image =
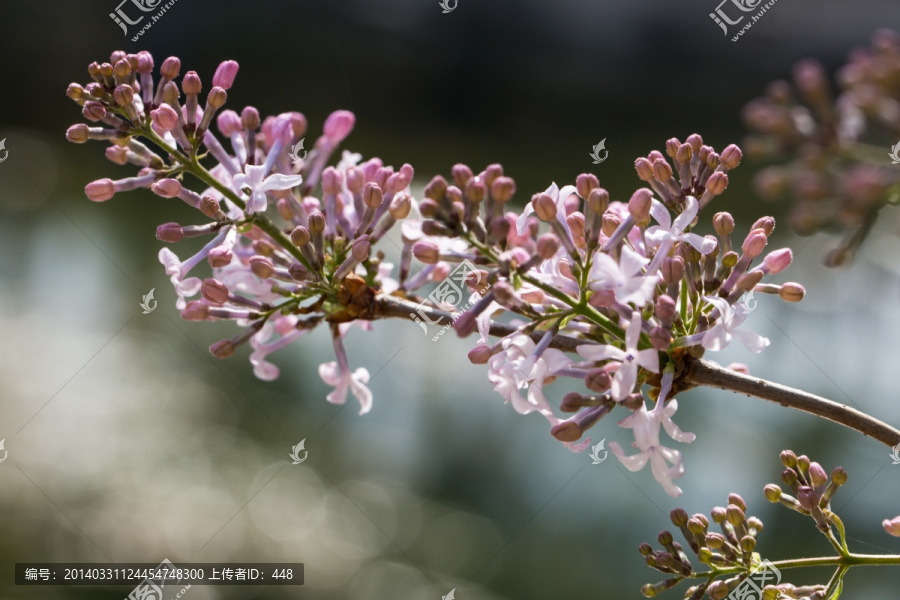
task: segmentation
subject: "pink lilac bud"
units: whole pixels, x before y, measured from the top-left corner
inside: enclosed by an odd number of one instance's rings
[[[209,304],[203,301],[196,300],[188,302],[185,309],[181,310],[181,315],[184,320],[193,321],[199,321],[206,320],[209,316]]]
[[[616,300],[615,290],[611,289],[596,290],[592,293],[588,301],[590,305],[599,308],[604,308],[613,306],[615,304]]]
[[[470,167],[460,163],[453,166],[451,170],[452,177],[454,184],[461,189],[465,189],[468,182],[472,179],[474,175]]]
[[[694,154],[698,154],[703,146],[703,142],[702,137],[698,134],[695,133],[690,135],[686,139],[686,143],[691,146],[692,150]]]
[[[882,526],[889,535],[896,537],[900,537],[900,516],[890,519],[891,520],[886,519],[882,522]]]
[[[426,186],[424,192],[426,197],[438,202],[442,201],[449,185],[441,175],[436,175]]]
[[[188,71],[185,75],[182,81],[182,89],[186,95],[199,95],[202,90],[202,82],[201,80],[195,71]]]
[[[735,223],[732,215],[726,212],[718,212],[713,219],[714,229],[719,236],[724,238],[730,235],[734,231]]]
[[[611,388],[612,378],[609,373],[609,372],[601,368],[589,370],[585,377],[585,386],[590,390],[599,393],[605,393]]]
[[[599,188],[599,180],[595,175],[587,173],[582,173],[576,177],[576,189],[579,196],[584,199],[588,198],[592,190]]]
[[[170,131],[176,127],[178,122],[178,116],[175,110],[167,104],[164,104],[159,107],[150,113],[153,121],[159,129],[165,132]]]
[[[681,142],[676,138],[672,138],[666,141],[666,152],[673,160],[676,156],[678,151],[681,146]]]
[[[649,182],[654,179],[654,172],[652,163],[646,158],[640,157],[635,162],[635,169],[639,178],[644,181]]]
[[[157,229],[156,234],[157,239],[169,243],[178,243],[183,237],[183,228],[178,223],[170,222],[159,226]]]
[[[209,265],[214,268],[221,268],[231,264],[233,257],[233,252],[230,248],[222,247],[216,247],[209,251],[207,258]]]
[[[676,303],[670,296],[663,294],[658,298],[655,309],[656,316],[662,321],[668,323],[672,321],[677,313]]]
[[[74,125],[73,125],[67,129],[66,136],[67,140],[74,143],[86,143],[89,139],[90,128],[85,123],[79,123]]]
[[[83,115],[89,120],[95,122],[104,118],[107,114],[104,106],[99,102],[91,100],[84,103],[83,110]]]
[[[649,220],[652,197],[652,191],[646,188],[641,188],[634,192],[628,204],[628,210],[630,215],[639,223],[645,222]]]
[[[367,183],[363,191],[363,201],[366,206],[373,209],[379,208],[383,201],[384,196],[381,188],[376,184],[371,182]]]
[[[398,172],[394,174],[391,178],[393,181],[393,187],[392,192],[397,193],[403,191],[410,185],[414,176],[414,169],[410,164],[406,163],[401,166]]]
[[[208,347],[211,354],[220,359],[230,358],[234,353],[236,348],[234,343],[229,340],[221,340]]]
[[[487,188],[483,182],[475,180],[474,177],[466,183],[465,190],[465,198],[470,202],[476,204],[482,202],[487,193]]]
[[[554,201],[552,197],[545,193],[541,193],[532,197],[532,205],[536,214],[541,221],[549,222],[556,219],[557,211],[556,203]]]
[[[164,60],[160,69],[160,73],[165,79],[172,80],[177,78],[180,72],[181,62],[179,58],[172,56]]]
[[[227,110],[220,113],[217,118],[217,126],[222,135],[226,137],[231,137],[232,134],[240,131],[242,127],[241,122],[241,118],[235,111]]]
[[[212,85],[220,87],[226,90],[231,89],[239,69],[239,64],[233,60],[225,60],[217,68],[212,80]]]
[[[127,164],[128,160],[128,152],[127,148],[114,145],[112,145],[106,148],[105,153],[106,157],[112,162],[116,164],[123,165]]]
[[[505,176],[500,176],[495,179],[491,185],[491,194],[494,199],[499,202],[504,203],[510,200],[516,192],[516,186],[513,179]]]
[[[606,189],[600,188],[596,188],[590,192],[587,198],[587,207],[596,215],[602,215],[607,210],[609,202],[609,195]]]
[[[673,177],[673,171],[671,165],[663,157],[653,162],[653,174],[658,181],[665,182]]]
[[[86,185],[85,192],[88,198],[93,201],[98,202],[109,200],[115,193],[115,183],[110,179],[104,178],[92,182]]]
[[[725,148],[719,156],[722,166],[729,170],[737,167],[740,163],[742,159],[742,151],[736,144],[731,144]]]
[[[661,271],[664,281],[669,284],[675,283],[679,283],[684,276],[685,270],[685,266],[683,258],[679,256],[663,259]]]
[[[757,229],[762,229],[765,233],[766,237],[772,235],[775,226],[775,222],[774,217],[769,216],[759,218],[752,226],[750,230]]]
[[[134,90],[128,85],[119,85],[113,92],[114,99],[119,106],[123,106],[130,105],[134,99]]]
[[[686,164],[691,160],[693,153],[692,147],[686,143],[680,146],[677,151],[674,158],[678,163],[682,164]]]
[[[650,339],[652,344],[655,349],[661,352],[667,351],[673,340],[673,337],[670,331],[660,326],[657,326],[652,329],[650,333]]]
[[[753,229],[748,235],[743,243],[742,248],[743,253],[750,258],[755,258],[761,254],[767,243],[767,237],[764,231],[760,229]]]
[[[154,62],[151,53],[147,51],[141,51],[136,54],[138,65],[136,71],[142,75],[151,73],[154,66]]]
[[[208,104],[215,109],[221,108],[227,102],[227,93],[222,87],[214,86],[210,91],[207,97]]]
[[[583,249],[586,248],[585,231],[585,216],[577,210],[566,217],[566,222],[572,235],[574,242],[576,246]],[[509,224],[504,219],[503,223]]]
[[[218,201],[211,196],[207,195],[202,197],[199,208],[204,215],[210,218],[220,220],[225,218],[225,216]]]
[[[333,167],[327,167],[322,174],[322,189],[325,194],[339,194],[341,191],[343,183],[343,174]]]
[[[353,113],[345,110],[340,110],[332,113],[326,120],[323,127],[324,134],[333,144],[337,144],[344,140],[351,132],[355,124],[355,117]]]
[[[226,285],[214,278],[208,278],[203,281],[200,290],[201,294],[204,299],[211,304],[216,305],[221,305],[228,301],[229,295],[229,290]]]
[[[391,201],[389,208],[390,215],[397,220],[401,220],[407,218],[411,211],[412,205],[412,198],[407,194],[400,193],[396,195]]]
[[[271,260],[263,256],[255,255],[249,259],[249,265],[252,272],[261,279],[268,279],[273,275],[275,268]]]
[[[814,488],[819,488],[827,484],[828,480],[828,475],[819,463],[811,461],[809,469],[809,478]]]
[[[767,254],[763,261],[763,265],[767,273],[771,275],[778,274],[789,266],[792,261],[792,251],[788,248],[783,248],[771,252]]]
[[[161,179],[151,185],[151,190],[158,195],[165,198],[175,198],[182,192],[182,185],[178,180],[172,179]]]
[[[559,240],[553,233],[546,233],[539,237],[536,244],[537,253],[543,260],[548,260],[554,257],[557,253],[560,245]]]
[[[247,130],[254,131],[260,126],[260,118],[258,110],[254,107],[248,106],[242,110],[240,118],[241,120],[241,128]]]
[[[413,244],[413,255],[420,261],[426,264],[436,264],[440,258],[440,251],[438,246],[432,242],[420,241]]]
[[[800,284],[792,282],[789,282],[782,285],[779,294],[782,300],[789,302],[799,302],[805,297],[805,288]]]
[[[720,195],[726,190],[729,181],[728,177],[724,172],[718,171],[711,175],[707,181],[706,188],[709,193],[716,196]]]
[[[469,351],[467,355],[468,358],[472,364],[485,364],[488,362],[492,355],[491,349],[487,346],[483,344],[479,344]]]
[[[361,262],[367,259],[369,255],[371,245],[367,235],[362,235],[354,241],[351,250],[351,255],[356,261]]]

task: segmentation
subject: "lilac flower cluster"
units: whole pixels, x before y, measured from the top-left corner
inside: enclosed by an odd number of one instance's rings
[[[325,320],[332,330],[336,360],[320,366],[320,377],[334,388],[327,400],[342,405],[350,392],[359,400],[362,414],[371,409],[372,396],[366,386],[370,374],[365,368],[351,370],[342,339],[354,321],[369,329],[370,299],[377,293],[391,293],[398,285],[387,276],[393,267],[371,249],[415,204],[408,191],[414,172],[409,164],[396,171],[376,158],[360,163],[361,155],[344,152],[336,166],[328,166],[330,158],[355,125],[354,114],[337,110],[326,119],[322,133],[305,159],[289,153],[306,134],[307,120],[300,112],[289,112],[263,119],[251,105],[239,113],[222,109],[239,68],[235,61],[224,61],[216,70],[204,106],[200,103],[202,80],[191,70],[176,84],[182,65],[176,56],[165,59],[156,78],[151,54],[115,52],[108,63],[93,63],[87,68],[93,81],[85,85],[71,84],[66,94],[83,108],[84,117],[98,126],[75,124],[66,132],[69,140],[80,144],[89,140],[110,141],[106,155],[117,164],[131,163],[141,168],[137,176],[116,180],[105,178],[89,183],[84,190],[91,201],[106,201],[118,193],[144,187],[163,198],[180,199],[208,219],[200,225],[162,224],[156,236],[167,244],[202,236],[210,239],[199,251],[184,260],[164,246],[158,253],[177,294],[176,306],[186,320],[234,320],[243,330],[233,337],[213,344],[209,350],[220,359],[232,356],[239,345],[249,342],[254,373],[263,380],[276,379],[280,370],[266,359],[269,354],[291,343]],[[181,182],[186,171],[198,177],[208,187],[193,192]],[[203,279],[193,274],[203,261],[211,267],[213,276]],[[216,162],[209,170],[200,164],[203,152]],[[211,128],[214,119],[219,135],[229,141],[229,152]],[[155,151],[137,138],[144,138],[162,152]],[[266,215],[274,211],[278,225]]]
[[[452,168],[452,184],[439,175],[430,182],[420,203],[422,236],[408,239],[413,253],[421,262],[435,266],[467,260],[478,266],[477,280],[490,286],[452,325],[462,337],[477,330],[481,339],[468,356],[473,363],[488,365],[488,376],[497,392],[520,413],[538,412],[550,421],[552,435],[576,452],[591,442],[582,435],[619,404],[630,410],[620,425],[634,430],[636,454],[628,456],[616,442],[608,447],[628,469],[638,470],[649,462],[654,475],[672,497],[682,492],[671,480],[684,474],[680,452],[660,445],[659,432],[661,425],[675,441],[692,442],[694,435],[681,432],[671,419],[678,406],[674,398],[690,360],[709,350],[720,350],[736,339],[757,353],[770,342],[741,326],[749,311],[739,300],[751,291],[775,294],[788,301],[802,300],[804,291],[801,285],[763,283],[764,278],[781,272],[792,262],[791,250],[784,248],[763,254],[775,224],[771,217],[760,218],[736,246],[734,218],[722,211],[711,218],[715,235],[701,236],[691,231],[701,211],[727,188],[729,171],[741,161],[741,150],[732,144],[719,154],[694,133],[683,142],[673,138],[666,143],[666,155],[655,151],[636,161],[637,175],[650,186],[636,191],[627,202],[613,201],[594,175],[581,174],[573,186],[555,186],[533,196],[521,214],[509,209],[517,185],[495,164],[476,174],[462,163]],[[557,410],[574,415],[559,417],[544,392],[545,385],[559,378],[581,379],[588,393],[567,393]],[[490,327],[503,311],[514,315],[517,329],[497,341],[490,339]],[[575,340],[576,358],[552,346],[560,338]],[[650,383],[654,408],[646,407],[641,387]]]
[[[794,69],[793,86],[782,80],[769,85],[763,97],[754,100],[745,107],[743,117],[748,127],[756,132],[746,142],[749,156],[783,163],[762,169],[755,179],[756,190],[764,199],[777,199],[789,193],[796,199],[790,214],[790,223],[797,232],[808,235],[825,228],[845,230],[845,238],[827,257],[826,263],[833,266],[845,263],[865,239],[881,210],[887,205],[900,202],[900,169],[892,168],[891,154],[900,150],[900,111],[900,34],[883,29],[873,36],[871,48],[859,48],[850,53],[848,63],[836,74],[841,91],[835,98],[822,65],[811,59],[802,60]]]
[[[118,193],[145,187],[162,198],[181,200],[205,216],[202,224],[165,223],[157,228],[157,237],[166,244],[200,236],[209,239],[199,251],[184,259],[165,247],[158,253],[178,296],[176,305],[186,320],[233,320],[242,331],[209,347],[214,356],[226,359],[247,342],[255,375],[269,381],[279,374],[267,357],[325,322],[331,329],[336,360],[320,365],[319,376],[334,389],[326,399],[343,404],[352,393],[366,413],[372,405],[368,370],[350,366],[342,338],[354,322],[368,329],[372,320],[397,315],[415,320],[419,289],[446,281],[455,265],[470,265],[464,279],[471,292],[470,308],[454,316],[433,299],[420,301],[418,312],[454,328],[460,336],[481,334],[469,357],[473,363],[486,364],[493,388],[520,413],[538,412],[550,421],[552,435],[576,452],[591,443],[583,434],[619,405],[628,412],[619,425],[633,430],[636,453],[629,455],[615,442],[608,447],[628,469],[637,471],[649,463],[655,477],[672,497],[682,492],[672,481],[684,473],[680,452],[660,444],[660,426],[677,442],[692,442],[695,436],[675,426],[676,394],[691,386],[684,380],[694,359],[738,341],[757,353],[770,342],[742,326],[750,309],[742,299],[750,292],[777,295],[790,303],[802,299],[805,289],[797,283],[774,284],[763,280],[785,270],[793,259],[788,247],[765,252],[776,222],[765,216],[740,233],[727,211],[699,219],[728,187],[729,172],[741,162],[742,151],[733,144],[718,153],[697,135],[666,141],[665,153],[654,151],[634,164],[645,185],[624,202],[613,200],[593,174],[582,174],[572,184],[533,195],[521,213],[512,209],[517,184],[495,163],[477,174],[463,163],[452,167],[451,183],[439,175],[430,181],[419,203],[408,193],[414,170],[407,163],[396,169],[345,151],[333,167],[329,162],[354,125],[354,115],[342,110],[328,116],[309,156],[297,156],[308,125],[302,113],[290,112],[261,119],[256,109],[222,110],[239,67],[233,60],[221,63],[201,104],[202,80],[193,70],[181,75],[180,59],[166,58],[155,77],[151,54],[115,52],[108,63],[89,65],[90,84],[71,84],[67,92],[92,124],[73,124],[66,135],[72,142],[107,141],[110,161],[140,167],[137,176],[93,181],[84,188],[91,201],[106,201]],[[374,247],[399,221],[403,250],[397,272]],[[562,377],[579,382],[586,390],[567,394],[557,407],[547,398],[544,387]],[[183,183],[185,172],[197,177],[205,187],[195,192]],[[691,229],[712,224],[713,234],[702,236]],[[212,275],[201,279],[196,270],[205,261]],[[423,265],[413,274],[413,257]],[[504,335],[492,338],[502,323]]]

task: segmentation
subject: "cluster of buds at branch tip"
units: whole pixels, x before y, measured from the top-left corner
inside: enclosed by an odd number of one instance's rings
[[[746,516],[747,504],[738,494],[730,494],[727,507],[715,507],[708,518],[702,514],[689,515],[684,509],[677,508],[670,512],[671,523],[679,529],[690,551],[695,555],[698,562],[712,569],[739,568],[738,572],[728,578],[705,582],[688,588],[684,595],[685,599],[698,600],[706,595],[712,600],[723,600],[746,576],[760,561],[759,553],[755,552],[758,534],[763,530],[763,522],[755,516]],[[652,597],[681,583],[684,579],[698,576],[686,552],[669,531],[662,531],[657,538],[662,550],[654,550],[650,544],[641,544],[639,551],[649,566],[671,576],[660,582],[643,586],[642,593],[647,597]]]
[[[129,54],[117,50],[106,63],[92,63],[88,69],[92,82],[70,85],[66,94],[81,106],[86,119],[97,126],[81,123],[68,128],[67,138],[75,144],[95,140],[111,143],[106,154],[116,164],[132,164],[139,168],[137,176],[116,180],[105,178],[86,184],[85,193],[94,202],[108,201],[117,193],[144,188],[162,198],[182,200],[208,220],[200,225],[166,222],[156,229],[157,239],[170,245],[191,237],[207,237],[210,241],[185,261],[164,246],[158,256],[173,284],[183,319],[194,321],[231,320],[243,329],[233,337],[211,344],[210,353],[220,358],[230,358],[243,343],[252,346],[250,361],[257,376],[268,381],[278,376],[280,370],[266,358],[323,322],[332,323],[336,360],[320,366],[321,379],[335,388],[327,400],[343,404],[352,393],[365,413],[372,406],[366,369],[351,370],[341,339],[354,321],[369,330],[374,295],[394,292],[399,284],[388,276],[393,268],[373,246],[417,205],[408,192],[414,169],[406,163],[396,172],[376,157],[361,163],[361,155],[344,152],[335,166],[328,166],[339,144],[349,135],[356,121],[352,112],[336,111],[327,118],[313,148],[299,161],[295,150],[307,132],[307,117],[296,111],[263,118],[252,105],[238,112],[222,109],[239,70],[238,62],[228,60],[219,64],[204,102],[202,80],[194,70],[181,76],[181,61],[176,56],[165,59],[154,78],[154,60],[148,52]],[[183,182],[186,172],[198,178],[205,188],[194,191]],[[192,274],[203,261],[208,263],[213,276],[202,279]]]
[[[776,199],[789,194],[795,199],[790,214],[790,224],[799,234],[808,235],[823,229],[839,228],[845,232],[843,240],[826,258],[826,264],[836,266],[847,262],[866,238],[879,214],[886,205],[900,202],[900,122],[900,34],[884,29],[874,34],[870,48],[859,48],[850,53],[849,60],[836,74],[841,93],[834,94],[823,66],[812,59],[806,59],[795,65],[792,85],[782,80],[769,84],[764,96],[748,103],[743,112],[744,121],[754,133],[746,142],[749,157],[782,163],[762,169],[755,179],[755,186],[762,199]],[[888,133],[892,146],[880,146]],[[866,143],[870,138],[879,140],[879,147]]]
[[[836,467],[829,476],[818,462],[813,462],[805,455],[798,456],[788,449],[781,453],[781,460],[785,468],[782,474],[782,482],[791,490],[787,494],[779,485],[770,484],[765,487],[765,496],[770,502],[779,503],[814,519],[818,529],[824,533],[830,533],[835,523],[835,516],[830,509],[830,501],[839,488],[847,482],[847,472],[841,467]]]

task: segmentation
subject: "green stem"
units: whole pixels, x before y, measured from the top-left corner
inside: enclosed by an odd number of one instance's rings
[[[792,559],[777,561],[771,561],[772,565],[780,570],[785,569],[813,567],[836,566],[850,568],[860,566],[900,566],[900,555],[873,555],[849,553],[845,556],[832,556]],[[694,574],[688,577],[694,579],[708,577],[712,575],[717,576],[740,573],[746,571],[746,566],[719,568]]]
[[[243,210],[246,208],[246,203],[205,168],[200,163],[196,156],[188,157],[177,149],[169,145],[155,132],[148,125],[141,129],[141,133],[155,144],[176,158],[182,165],[184,169],[211,187],[218,191]],[[248,222],[252,222],[272,238],[312,273],[316,272],[297,247],[293,244],[288,236],[272,221],[264,214],[256,213],[248,217]]]

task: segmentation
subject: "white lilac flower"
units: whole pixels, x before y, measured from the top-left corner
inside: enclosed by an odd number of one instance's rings
[[[640,338],[642,319],[640,313],[634,312],[625,332],[625,350],[613,346],[588,344],[578,346],[577,351],[580,356],[591,361],[611,361],[621,363],[613,378],[610,391],[613,398],[618,401],[624,400],[632,391],[637,381],[638,366],[642,367],[654,373],[659,373],[659,362],[657,350],[650,348],[639,351],[638,346]]]
[[[704,334],[701,342],[702,346],[710,350],[717,351],[726,347],[734,338],[745,345],[751,352],[759,353],[771,343],[768,339],[754,332],[744,329],[738,329],[750,313],[741,306],[735,307],[729,304],[724,298],[716,297],[704,297],[704,300],[715,306],[719,316],[711,328]]]
[[[244,172],[234,176],[233,181],[234,190],[238,193],[246,192],[246,188],[250,189],[246,210],[247,214],[266,211],[267,205],[267,199],[266,192],[271,191],[289,190],[303,182],[302,175],[290,175],[275,173],[266,177],[267,167],[260,165],[247,165]]]
[[[705,238],[695,233],[685,233],[685,229],[689,227],[698,214],[699,204],[693,196],[687,196],[685,209],[678,215],[673,223],[668,209],[660,202],[656,200],[652,201],[650,212],[659,224],[648,228],[645,234],[649,246],[657,246],[656,254],[648,270],[650,272],[655,272],[660,266],[663,260],[668,254],[675,242],[682,241],[688,243],[704,255],[710,253],[716,246],[715,240],[711,238]]]
[[[670,437],[678,442],[691,443],[696,439],[695,434],[682,432],[672,419],[678,407],[677,400],[673,399],[666,404],[665,400],[671,388],[672,374],[668,372],[664,375],[659,397],[654,408],[648,411],[645,404],[618,423],[621,427],[632,429],[635,439],[632,446],[640,451],[630,456],[626,454],[617,442],[609,442],[609,449],[629,471],[635,472],[641,469],[649,462],[655,479],[660,483],[669,496],[675,497],[680,496],[683,491],[671,480],[682,476],[685,472],[680,451],[661,446],[659,432],[661,425]]]
[[[653,296],[657,279],[656,273],[648,276],[644,274],[643,269],[650,261],[625,245],[622,249],[621,256],[618,262],[607,253],[595,253],[590,272],[590,288],[595,291],[602,290],[614,290],[618,301],[624,304],[631,303],[639,307],[645,305]]]

